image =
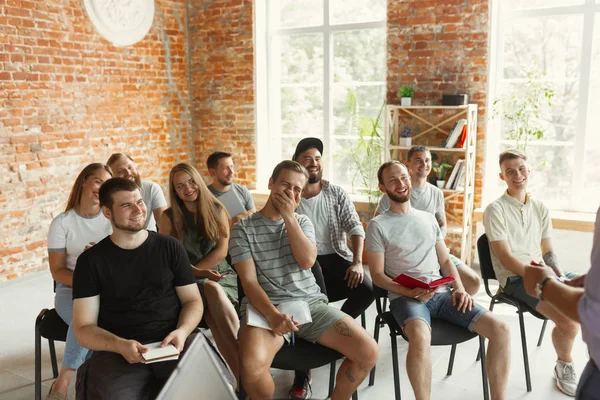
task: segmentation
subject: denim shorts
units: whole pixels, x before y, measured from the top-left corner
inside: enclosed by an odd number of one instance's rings
[[[431,318],[440,318],[472,331],[475,324],[484,313],[489,311],[475,303],[470,311],[462,312],[452,305],[452,292],[444,292],[442,293],[437,293],[426,303],[416,299],[402,296],[391,301],[390,306],[390,310],[396,320],[401,326],[403,330],[406,324],[413,320],[421,320],[427,323],[431,328]]]
[[[535,311],[539,300],[534,297],[530,296],[526,291],[524,287],[524,283],[522,278],[518,276],[508,276],[505,286],[503,288],[503,292],[526,304]],[[569,272],[564,272],[568,279],[572,279],[579,275]]]

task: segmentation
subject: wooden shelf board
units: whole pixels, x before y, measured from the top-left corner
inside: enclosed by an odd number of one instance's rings
[[[449,152],[466,153],[467,148],[452,148],[436,147],[426,146],[430,152],[434,151],[445,152]],[[389,145],[388,148],[390,150],[409,150],[409,149],[414,146],[405,146]]]

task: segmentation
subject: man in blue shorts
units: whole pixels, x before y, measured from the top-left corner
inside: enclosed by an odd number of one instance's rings
[[[412,208],[410,200],[411,184],[409,173],[405,166],[397,161],[390,161],[383,164],[378,171],[379,189],[390,197],[390,208],[370,222],[367,231],[367,252],[371,275],[375,284],[389,292],[390,310],[408,338],[407,371],[417,400],[429,399],[431,390],[431,362],[430,353],[431,331],[431,317],[444,319],[475,332],[489,339],[487,366],[492,400],[505,399],[510,357],[510,339],[508,326],[494,317],[490,312],[475,303],[462,284],[455,265],[451,260],[438,223],[432,214]],[[446,276],[454,276],[452,291],[445,287],[430,291],[402,286],[392,281],[401,274],[429,281]]]

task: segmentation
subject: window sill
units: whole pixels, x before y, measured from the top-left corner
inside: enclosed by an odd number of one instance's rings
[[[350,197],[356,208],[360,212],[369,212],[369,204],[367,196],[356,194],[349,194]],[[258,210],[263,207],[267,200],[270,192],[269,191],[255,190],[250,190],[252,196],[256,206]],[[378,202],[379,198],[377,198],[375,202],[375,207]]]
[[[551,210],[550,212],[552,220],[553,229],[587,232],[594,232],[594,228],[596,213],[583,213],[559,211],[555,211]],[[484,209],[482,207],[474,210],[474,222],[482,222]]]

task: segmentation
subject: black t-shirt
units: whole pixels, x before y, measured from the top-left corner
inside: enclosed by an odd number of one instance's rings
[[[176,327],[181,309],[181,305],[175,290],[175,286],[183,286],[195,283],[186,252],[182,244],[172,237],[150,232],[144,244],[135,249],[129,250],[123,249],[114,244],[109,236],[80,255],[77,261],[73,279],[73,295],[75,299],[100,295],[100,306],[98,320],[98,326],[122,338],[136,340],[142,343],[161,341]]]

